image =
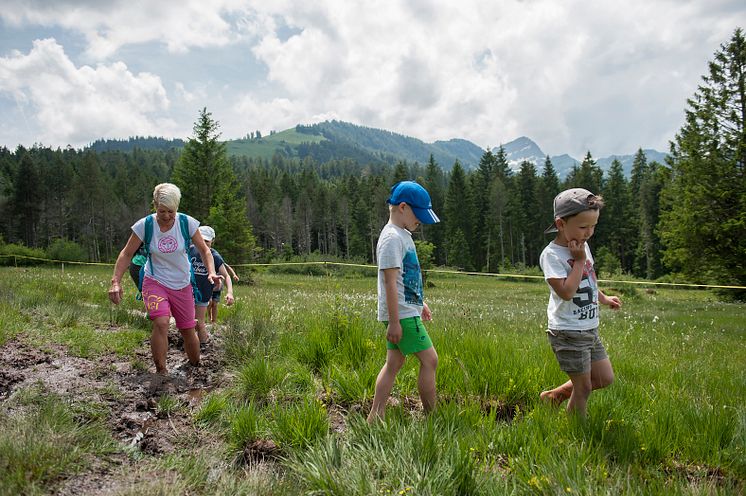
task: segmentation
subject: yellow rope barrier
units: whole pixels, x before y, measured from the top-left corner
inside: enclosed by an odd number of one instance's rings
[[[603,279],[597,280],[604,283],[678,287],[683,287],[707,289],[746,289],[746,286],[685,283],[672,283],[649,281],[638,281]],[[311,261],[309,262],[286,262],[231,264],[232,267],[259,267],[305,265],[327,265],[367,268],[377,268],[376,265],[326,261]],[[500,273],[490,273],[433,269],[429,269],[424,272],[458,275],[523,279],[545,279],[539,275]],[[79,265],[113,266],[113,263],[86,262],[50,259],[22,255],[0,254],[0,257],[35,260],[44,262],[63,263]]]

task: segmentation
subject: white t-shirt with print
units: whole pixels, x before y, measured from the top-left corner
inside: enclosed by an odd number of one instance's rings
[[[393,224],[389,223],[381,231],[377,245],[378,275],[378,321],[388,321],[389,317],[383,273],[383,269],[399,268],[397,280],[399,320],[421,315],[423,308],[422,276],[414,242],[410,232]]]
[[[587,242],[585,246],[586,258],[580,285],[574,296],[568,301],[564,300],[550,287],[550,296],[547,310],[549,330],[588,330],[598,327],[599,321],[598,286],[594,266],[594,261]],[[552,241],[545,247],[540,257],[540,265],[543,271],[545,280],[550,279],[562,279],[567,278],[571,271],[574,261],[569,248],[559,245]]]
[[[150,256],[145,265],[145,275],[154,279],[163,285],[171,289],[178,290],[190,285],[191,273],[191,264],[185,248],[192,240],[183,240],[179,218],[175,218],[173,225],[167,232],[161,232],[154,214],[150,214],[153,218],[153,231],[150,246]],[[145,218],[141,218],[132,227],[132,231],[141,241],[145,239]],[[194,235],[200,224],[197,220],[187,215],[188,223],[188,230],[190,237]]]

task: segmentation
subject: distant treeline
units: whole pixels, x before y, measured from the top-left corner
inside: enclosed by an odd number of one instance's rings
[[[231,158],[232,165],[258,249],[245,255],[244,261],[313,253],[374,262],[377,235],[387,219],[386,199],[392,184],[403,179],[419,180],[431,193],[435,209],[444,221],[439,225],[425,226],[418,237],[434,245],[434,263],[470,269],[496,271],[518,265],[533,266],[548,238],[541,233],[552,220],[552,197],[564,187],[582,186],[605,195],[608,205],[593,245],[608,270],[623,270],[650,277],[661,275],[658,238],[652,230],[645,236],[641,224],[656,226],[658,213],[657,195],[667,170],[659,164],[647,164],[643,153],[639,151],[631,181],[627,181],[617,163],[606,178],[590,156],[561,184],[548,158],[541,171],[526,161],[517,174],[510,171],[504,154],[485,151],[478,169],[466,172],[457,161],[449,174],[432,159],[428,164],[375,162],[362,165],[352,160],[320,162],[275,157],[271,160]],[[173,148],[166,151],[136,149],[131,152],[38,148],[19,148],[13,152],[0,148],[1,209],[3,217],[2,234],[5,241],[45,249],[59,238],[79,244],[92,262],[113,260],[129,234],[132,223],[150,211],[153,185],[170,180],[180,152]]]
[[[185,144],[184,140],[178,139],[169,139],[158,137],[143,137],[135,136],[125,140],[107,139],[99,139],[90,144],[87,148],[97,152],[112,151],[132,152],[136,149],[145,150],[156,150],[167,151],[173,149],[183,149]]]

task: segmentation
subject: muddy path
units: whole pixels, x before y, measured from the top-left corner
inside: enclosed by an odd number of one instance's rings
[[[169,349],[167,358],[168,376],[155,374],[148,341],[143,342],[134,358],[105,355],[90,359],[71,356],[63,346],[53,345],[40,349],[30,344],[20,335],[3,346],[0,355],[0,409],[12,415],[13,402],[8,400],[17,392],[26,388],[35,387],[70,400],[105,405],[109,412],[106,422],[113,437],[123,447],[115,455],[91,461],[91,468],[60,482],[53,489],[53,494],[114,494],[133,489],[143,476],[143,470],[133,470],[146,459],[170,454],[178,450],[203,445],[210,442],[206,433],[196,428],[192,420],[194,410],[208,392],[225,385],[225,376],[220,338],[214,335],[210,343],[203,347],[200,367],[192,367],[183,352],[183,344],[180,334],[172,327],[169,332]],[[168,404],[175,407],[164,411],[163,397],[168,395]],[[131,456],[138,452],[145,456]]]

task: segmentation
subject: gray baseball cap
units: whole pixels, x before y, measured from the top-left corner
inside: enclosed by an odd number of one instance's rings
[[[568,217],[597,207],[590,204],[589,200],[596,198],[596,195],[585,189],[581,188],[573,188],[560,192],[554,199],[554,219]],[[543,233],[550,233],[557,232],[556,224],[554,221]]]

